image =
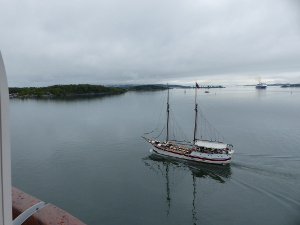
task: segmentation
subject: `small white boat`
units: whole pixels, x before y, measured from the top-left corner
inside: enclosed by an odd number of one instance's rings
[[[227,164],[231,162],[232,154],[234,153],[232,145],[221,142],[217,140],[205,140],[196,138],[197,130],[198,109],[198,105],[196,100],[197,94],[197,87],[195,90],[195,113],[194,136],[193,141],[191,142],[175,140],[169,140],[169,121],[170,117],[169,102],[169,87],[168,89],[167,112],[167,118],[165,130],[166,130],[166,139],[163,141],[159,141],[154,138],[149,138],[141,136],[146,140],[154,147],[150,152],[158,155],[171,157],[198,162],[217,164]],[[215,130],[207,121],[205,118],[203,121],[207,123],[211,130]],[[218,134],[216,136],[220,137],[220,136],[224,139],[219,133],[220,132],[214,131]],[[143,134],[147,135],[153,132]],[[203,117],[202,112],[201,115]]]

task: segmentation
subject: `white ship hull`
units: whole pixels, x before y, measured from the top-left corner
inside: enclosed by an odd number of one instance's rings
[[[267,84],[265,83],[260,83],[256,85],[256,88],[259,89],[266,89],[267,88]]]
[[[196,162],[200,162],[214,164],[227,164],[231,162],[231,155],[233,153],[233,149],[230,153],[230,154],[209,154],[200,152],[196,152],[194,151],[189,154],[185,154],[174,152],[163,150],[159,149],[155,147],[155,148],[150,150],[151,153],[154,154],[158,155],[172,157],[187,160]]]

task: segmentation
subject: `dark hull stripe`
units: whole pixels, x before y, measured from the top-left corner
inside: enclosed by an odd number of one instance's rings
[[[202,159],[202,157],[187,155],[189,154],[181,154],[177,152],[170,151],[163,149],[162,149],[158,147],[154,146],[154,147],[163,151],[175,154],[184,156],[197,159],[209,161],[214,161],[219,162],[231,160],[231,157],[224,159],[212,159],[203,157]],[[159,154],[161,153],[155,152]]]

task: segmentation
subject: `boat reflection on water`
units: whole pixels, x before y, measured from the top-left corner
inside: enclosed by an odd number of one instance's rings
[[[224,165],[218,165],[201,163],[191,162],[183,160],[167,157],[163,157],[153,154],[142,159],[145,165],[149,167],[153,172],[154,170],[157,174],[161,174],[165,179],[166,189],[166,202],[168,206],[167,213],[168,216],[171,208],[171,185],[174,185],[174,181],[170,181],[171,177],[176,177],[176,173],[179,174],[182,172],[191,172],[193,189],[192,193],[193,195],[192,210],[192,214],[194,225],[196,220],[196,207],[197,181],[208,178],[212,179],[218,183],[224,184],[226,180],[230,179],[231,173],[231,169],[230,164]],[[181,180],[179,178],[178,182]]]
[[[209,177],[220,183],[225,183],[226,179],[230,178],[231,173],[231,169],[230,164],[224,165],[225,166],[219,165],[207,164],[199,165],[199,163],[191,163],[187,165],[186,166],[192,171],[192,175],[198,178],[204,178]]]
[[[192,172],[192,176],[194,176],[198,178],[205,178],[209,177],[220,183],[225,183],[227,179],[229,179],[231,175],[231,169],[230,164],[222,165],[207,164],[203,163],[192,162],[184,160],[176,159],[168,157],[163,157],[156,155],[153,154],[149,156],[144,158],[143,157],[143,161],[147,167],[148,165],[152,170],[163,173],[162,172],[164,167],[172,167],[173,169],[177,168],[179,170],[189,170]]]

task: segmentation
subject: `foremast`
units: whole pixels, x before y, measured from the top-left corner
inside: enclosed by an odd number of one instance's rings
[[[169,85],[167,84],[168,93],[167,100],[167,126],[166,124],[167,128],[166,126],[167,131],[166,138],[166,144],[169,140],[169,113],[170,115],[169,110]]]

